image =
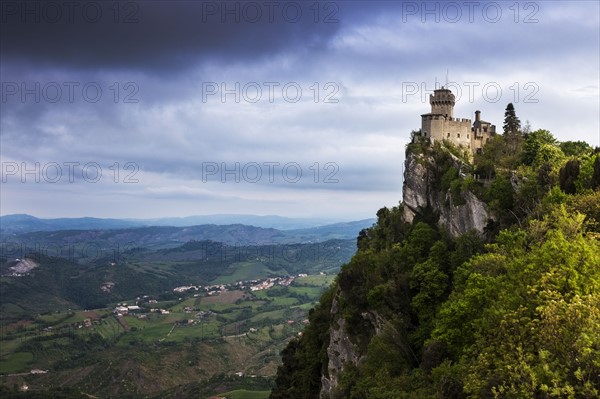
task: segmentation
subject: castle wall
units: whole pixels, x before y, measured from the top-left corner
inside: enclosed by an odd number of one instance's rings
[[[488,122],[476,121],[472,129],[473,134],[472,137],[472,143],[471,147],[474,153],[476,153],[482,149],[483,147],[492,136],[495,135],[495,126]]]
[[[447,118],[441,115],[422,115],[422,132],[424,136],[429,138],[433,142],[440,140],[447,140],[459,146],[463,146],[465,148],[471,148],[471,119],[451,118]]]
[[[456,145],[460,146],[464,148],[471,148],[471,119],[465,119],[455,118],[446,122],[445,131],[446,136],[444,138],[452,142]]]
[[[481,120],[481,112],[477,110],[475,114],[476,118],[474,123],[472,124],[470,119],[462,118],[453,118],[453,110],[455,102],[455,98],[451,91],[442,87],[442,89],[434,90],[434,94],[430,95],[431,113],[422,115],[422,124],[421,131],[423,136],[431,140],[432,143],[439,140],[447,140],[458,146],[469,150],[475,155],[495,133],[495,126],[490,123]]]
[[[485,144],[487,140],[487,136],[479,136],[473,135],[471,144],[471,148],[474,154],[481,150]]]
[[[446,129],[444,129],[445,117],[438,115],[427,115],[422,117],[422,131],[424,136],[429,138],[433,142],[437,140],[442,140],[443,136],[442,132]]]

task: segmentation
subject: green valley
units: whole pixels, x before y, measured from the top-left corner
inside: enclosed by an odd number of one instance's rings
[[[356,248],[356,240],[332,240],[322,242],[298,244],[232,245],[211,241],[193,241],[154,245],[150,248],[140,246],[85,262],[86,258],[58,257],[36,252],[22,253],[10,252],[14,247],[4,247],[0,281],[1,308],[0,341],[0,381],[7,394],[16,396],[69,388],[65,395],[90,395],[101,398],[123,397],[140,398],[186,397],[192,392],[200,398],[231,391],[230,397],[268,397],[280,359],[280,352],[291,338],[300,335],[308,320],[308,313],[318,300],[322,291],[330,285],[341,264],[349,260]],[[54,233],[37,233],[36,237],[45,239]],[[73,236],[73,232],[57,232],[62,236]],[[82,240],[72,245],[87,245]]]

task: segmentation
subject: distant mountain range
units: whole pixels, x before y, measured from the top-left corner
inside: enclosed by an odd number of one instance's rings
[[[118,219],[85,217],[79,218],[66,218],[44,219],[25,214],[15,214],[11,215],[0,216],[0,232],[3,236],[41,231],[78,230],[108,230],[155,226],[163,226],[184,227],[202,225],[243,225],[282,230],[305,230],[306,234],[311,235],[311,229],[317,227],[324,232],[331,233],[352,230],[357,226],[370,227],[376,219],[368,219],[350,222],[342,222],[332,219],[302,218],[290,218],[273,215],[266,216],[225,214],[152,219]]]
[[[67,246],[88,244],[99,245],[104,248],[120,247],[133,244],[137,246],[157,248],[167,248],[191,241],[209,240],[230,245],[263,245],[271,243],[315,243],[334,239],[355,240],[361,229],[372,226],[376,219],[337,223],[314,227],[284,230],[271,227],[263,227],[241,224],[206,224],[187,226],[144,225],[129,220],[88,218],[68,219],[39,219],[29,215],[8,215],[0,218],[0,240],[6,245],[5,251],[10,247],[7,243],[23,245],[30,249],[52,245]],[[190,222],[198,219],[184,218]]]
[[[70,218],[42,219],[26,214],[14,214],[10,215],[0,216],[0,232],[3,234],[17,234],[40,231],[77,230],[97,230],[137,227],[143,226],[144,224],[137,222],[119,219],[106,219],[86,217],[80,218]]]
[[[125,219],[128,221],[138,223],[145,225],[164,226],[174,226],[178,227],[209,224],[223,225],[240,224],[266,228],[273,228],[281,230],[286,230],[307,228],[332,224],[342,222],[342,220],[330,218],[329,219],[319,218],[291,218],[274,215],[267,215],[263,216],[257,215],[239,214],[217,214],[213,215],[202,215],[182,217],[163,218],[153,219]]]

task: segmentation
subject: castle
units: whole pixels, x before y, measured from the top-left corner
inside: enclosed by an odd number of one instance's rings
[[[451,90],[447,89],[443,88],[434,90],[434,94],[430,96],[431,112],[426,114],[421,115],[422,121],[421,134],[433,143],[437,140],[447,140],[460,147],[470,149],[472,154],[480,153],[485,144],[496,132],[496,126],[488,122],[481,120],[481,111],[475,111],[475,121],[471,126],[471,119],[459,118],[454,118],[453,113],[455,102],[455,97]]]

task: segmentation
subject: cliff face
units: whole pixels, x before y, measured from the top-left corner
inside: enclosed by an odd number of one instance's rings
[[[330,340],[327,348],[328,362],[327,368],[328,372],[328,376],[321,376],[321,385],[320,399],[332,399],[336,398],[336,390],[340,384],[340,374],[350,366],[358,367],[365,358],[364,350],[352,341],[352,335],[348,330],[348,322],[340,315],[338,294],[340,294],[339,289],[333,301],[331,311],[332,322],[330,328]],[[361,314],[363,320],[370,325],[375,335],[380,334],[383,330],[383,326],[385,322],[376,311],[369,311]]]
[[[445,191],[435,190],[433,171],[436,166],[436,160],[430,155],[413,154],[409,152],[406,157],[403,190],[404,220],[410,224],[417,214],[428,208],[439,214],[439,224],[450,233],[453,237],[457,237],[472,230],[482,233],[490,217],[489,211],[485,203],[477,198],[471,191],[461,192],[462,200],[458,206],[449,189]],[[464,162],[449,153],[455,168],[460,171],[465,166]]]
[[[339,378],[340,374],[348,364],[357,365],[360,359],[357,348],[350,340],[345,319],[339,316],[338,311],[338,300],[336,296],[333,301],[331,312],[333,319],[330,329],[330,341],[327,349],[327,353],[329,361],[327,366],[328,372],[328,377],[322,376],[321,381],[322,385],[320,399],[328,399],[332,396],[333,391],[339,384]]]

